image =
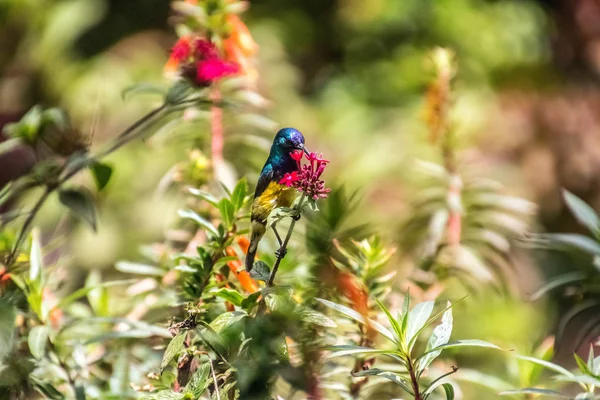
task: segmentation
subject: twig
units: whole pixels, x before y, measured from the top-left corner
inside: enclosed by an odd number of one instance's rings
[[[93,162],[110,154],[135,138],[130,134],[140,128],[166,109],[168,106],[166,103],[151,111],[130,126],[119,135],[114,143],[105,150],[95,155],[90,157],[84,162],[77,164],[74,168],[69,171],[53,185],[47,185],[45,190],[32,209],[24,223],[13,248],[6,261],[6,266],[11,266],[16,260],[17,254],[25,239],[33,221],[45,202],[52,193],[57,190],[66,182],[82,170],[86,168]]]
[[[47,187],[42,195],[38,200],[30,212],[21,229],[19,235],[11,252],[8,257],[6,262],[7,266],[11,266],[14,262],[21,246],[26,236],[35,217],[53,190],[51,187]]]
[[[212,360],[209,355],[209,362],[211,370],[212,376],[214,382],[216,394],[217,396],[217,400],[220,400],[220,396],[217,379],[215,374],[214,367],[212,361]]]
[[[290,239],[296,223],[300,219],[299,218],[293,218],[291,222],[286,236],[284,240],[277,253],[277,259],[274,265],[267,283],[267,287],[272,287],[274,282],[275,276],[278,270],[278,268],[282,260],[285,256],[287,251],[287,246]],[[296,211],[301,212],[304,201],[306,196],[303,194],[296,208]]]
[[[81,397],[81,393],[75,381],[71,375],[68,367],[64,361],[60,357],[53,342],[50,340],[48,340],[50,350],[56,357],[60,366],[64,371],[67,377],[70,386],[71,386],[77,400],[85,400],[85,391]]]
[[[410,377],[414,394],[414,396],[415,400],[422,400],[422,396],[421,395],[419,386],[418,379],[416,376],[414,366],[412,361],[409,356],[407,360],[407,367]]]

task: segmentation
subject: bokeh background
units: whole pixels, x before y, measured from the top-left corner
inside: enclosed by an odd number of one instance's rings
[[[253,0],[244,18],[260,48],[258,56],[259,91],[269,102],[260,114],[226,118],[226,157],[233,166],[231,174],[255,180],[274,132],[280,126],[293,126],[304,132],[311,149],[319,149],[333,162],[327,172],[328,180],[358,191],[361,201],[354,220],[371,223],[392,244],[402,245],[402,223],[412,211],[408,205],[420,183],[413,169],[416,158],[440,162],[436,149],[428,142],[423,116],[424,92],[432,77],[425,55],[438,45],[454,50],[459,70],[455,80],[453,118],[465,167],[502,183],[508,193],[528,198],[539,206],[532,224],[536,231],[569,232],[580,229],[563,204],[559,189],[566,188],[597,208],[600,203],[600,2],[594,0]],[[93,147],[115,135],[156,103],[150,96],[128,101],[120,95],[125,87],[143,81],[166,85],[162,70],[175,37],[170,22],[170,5],[168,0],[0,0],[0,125],[16,121],[34,104],[63,107],[89,136]],[[120,165],[109,189],[99,197],[100,223],[97,235],[79,225],[69,230],[54,203],[47,206],[40,223],[66,235],[72,256],[72,285],[78,287],[90,269],[100,269],[110,276],[117,260],[138,258],[141,246],[163,238],[177,217],[178,198],[160,185],[174,164],[188,158],[187,142],[207,143],[207,128],[200,123],[162,129],[158,136],[112,155],[110,161]],[[456,337],[475,337],[527,351],[553,332],[571,300],[558,296],[532,303],[528,296],[549,277],[587,261],[571,254],[536,254],[517,247],[512,251],[515,291],[491,290],[466,300],[458,308]],[[0,184],[28,168],[27,154],[0,159]],[[509,376],[505,363],[492,358],[470,361],[486,372]],[[569,364],[572,350],[587,344],[567,340],[557,356]],[[412,266],[400,250],[392,265],[403,277]],[[261,152],[243,152],[245,146],[260,147]],[[465,289],[456,283],[455,295],[465,294]],[[480,393],[485,390],[467,387],[465,392]]]

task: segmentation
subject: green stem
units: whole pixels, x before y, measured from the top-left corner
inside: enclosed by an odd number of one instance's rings
[[[274,282],[275,276],[277,272],[282,259],[284,258],[287,250],[287,247],[296,223],[299,219],[299,217],[296,219],[292,219],[287,233],[282,245],[279,249],[277,255],[277,259],[274,265],[267,283],[267,287],[272,287]],[[303,194],[295,209],[299,213],[301,213],[302,207],[306,196]]]
[[[77,164],[74,168],[69,171],[53,185],[48,185],[42,195],[31,210],[20,231],[14,246],[6,261],[6,266],[9,267],[15,262],[19,251],[28,233],[33,221],[45,202],[52,193],[57,190],[66,182],[78,173],[89,166],[93,162],[106,156],[128,143],[137,137],[137,135],[132,135],[132,133],[142,127],[168,108],[168,104],[164,104],[159,107],[151,111],[131,125],[120,134],[117,137],[114,143],[105,150],[95,155],[90,157],[84,162]]]

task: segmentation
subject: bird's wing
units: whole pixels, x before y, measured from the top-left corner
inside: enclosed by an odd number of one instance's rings
[[[273,166],[270,164],[266,164],[263,168],[259,177],[256,188],[255,193],[255,198],[261,195],[265,190],[268,187],[269,183],[273,180],[274,174]]]

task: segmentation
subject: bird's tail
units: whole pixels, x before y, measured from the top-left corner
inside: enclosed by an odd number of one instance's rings
[[[266,224],[262,222],[254,220],[256,221],[252,221],[251,228],[251,235],[250,242],[245,261],[245,269],[249,272],[252,270],[257,250],[258,244],[265,233],[266,229]]]

